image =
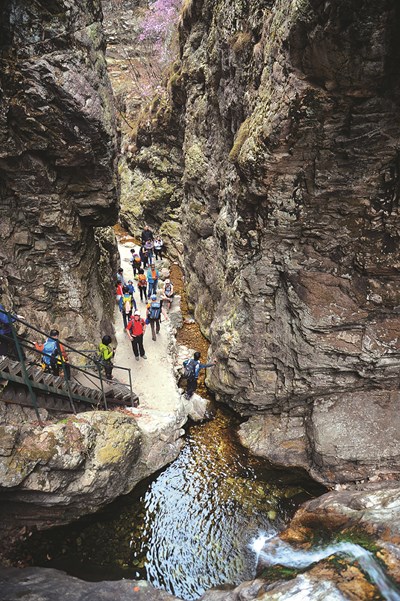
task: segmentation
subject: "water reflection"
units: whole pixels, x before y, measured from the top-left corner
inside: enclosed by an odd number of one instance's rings
[[[232,434],[233,417],[218,410],[217,416],[213,421],[191,428],[183,450],[177,460],[166,469],[141,493],[137,491],[113,504],[100,514],[67,527],[35,535],[29,546],[33,564],[57,567],[82,578],[91,579],[146,578],[155,586],[187,600],[197,599],[206,589],[226,583],[233,585],[255,576],[255,556],[248,544],[261,530],[272,535],[287,521],[301,501],[312,494],[293,475],[266,470],[264,464],[255,458],[250,458],[240,446]]]

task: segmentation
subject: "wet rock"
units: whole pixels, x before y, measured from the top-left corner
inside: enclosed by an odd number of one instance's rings
[[[349,540],[359,537],[361,532],[369,536],[376,546],[382,547],[378,554],[379,559],[385,563],[389,573],[396,582],[400,583],[400,491],[398,483],[388,484],[369,484],[369,490],[359,490],[333,491],[305,503],[296,514],[290,524],[290,528],[284,535],[285,540],[307,539],[311,531],[327,531],[332,536],[340,532],[343,539],[343,533],[347,534]]]
[[[211,401],[202,397],[198,394],[194,393],[190,399],[185,398],[184,393],[181,398],[183,403],[184,411],[192,421],[196,422],[200,422],[209,417],[211,410]]]
[[[74,601],[96,601],[100,598],[105,601],[112,601],[117,598],[122,601],[132,599],[132,594],[140,601],[171,601],[177,598],[161,590],[155,589],[148,583],[144,581],[125,580],[112,582],[85,582],[57,570],[45,568],[27,568],[23,569],[4,568],[0,570],[0,580],[1,586],[0,599],[10,601],[18,601],[22,595],[27,598],[39,598],[45,601],[57,601],[67,594],[73,597]],[[301,575],[288,582],[268,584],[261,579],[244,583],[231,591],[215,590],[208,591],[200,598],[205,601],[235,601],[241,599],[260,599],[282,601],[297,598],[306,601],[323,601],[328,598],[333,601],[344,601],[348,599],[356,599],[353,595],[348,596],[341,592],[340,588],[327,578],[333,574],[329,571],[321,576],[315,569],[313,574]],[[364,582],[365,595],[361,594],[356,598],[361,601],[367,601],[373,591],[373,587]],[[357,588],[357,594],[361,589]],[[353,588],[355,582],[353,577]]]
[[[241,425],[238,432],[241,443],[255,455],[266,457],[274,464],[289,467],[302,467],[307,469],[311,468],[308,456],[308,442],[305,432],[303,418],[282,416],[253,416],[248,421]]]
[[[86,582],[70,576],[58,570],[42,568],[35,568],[19,569],[0,569],[0,600],[15,601],[23,596],[27,599],[40,599],[44,601],[58,601],[69,596],[76,601],[113,601],[117,599],[121,601],[131,601],[133,596],[139,601],[171,601],[176,598],[163,591],[155,589],[145,581],[126,580],[111,582]]]
[[[378,481],[398,479],[400,466],[397,459],[400,449],[398,413],[395,408],[398,401],[398,393],[394,391],[370,391],[352,395],[349,399],[348,394],[338,394],[315,399],[311,416],[253,416],[239,428],[239,434],[242,444],[251,450],[254,454],[265,457],[277,465],[303,467],[316,479],[326,485],[374,479]],[[360,405],[364,409],[360,420]]]

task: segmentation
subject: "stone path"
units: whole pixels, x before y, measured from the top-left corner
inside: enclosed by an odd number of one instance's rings
[[[114,319],[114,325],[118,344],[114,361],[115,365],[131,368],[133,390],[138,394],[140,401],[138,412],[142,414],[146,409],[168,415],[175,414],[183,415],[183,404],[178,390],[173,371],[173,362],[170,350],[173,343],[171,330],[169,322],[162,316],[161,329],[156,342],[152,341],[150,325],[147,327],[144,337],[144,344],[147,360],[141,359],[136,362],[133,352],[131,343],[124,329],[122,316],[116,304]],[[131,255],[130,251],[134,244],[120,242],[118,246],[121,260],[120,264],[124,271],[125,280],[133,279],[135,289],[134,297],[143,319],[146,315],[146,303],[140,301],[140,297],[129,260]],[[114,368],[113,376],[122,382],[129,383],[128,373]]]

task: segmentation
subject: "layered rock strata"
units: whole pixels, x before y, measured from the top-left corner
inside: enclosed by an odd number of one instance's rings
[[[0,55],[2,66],[0,77],[0,194],[1,210],[0,233],[2,241],[0,252],[0,270],[7,279],[16,306],[32,322],[45,328],[57,321],[62,338],[77,341],[91,339],[99,334],[99,324],[104,326],[111,313],[112,272],[115,268],[114,240],[99,247],[95,233],[96,227],[113,224],[117,218],[118,209],[117,150],[118,142],[112,94],[106,70],[104,55],[105,45],[101,25],[102,16],[100,0],[73,3],[61,0],[31,2],[25,1],[3,0],[0,4]],[[106,290],[98,284],[104,281],[110,282]]]
[[[343,2],[260,0],[252,2],[184,2],[180,25],[181,60],[169,82],[172,113],[184,124],[182,230],[188,291],[197,319],[219,361],[208,381],[219,397],[244,415],[269,414],[264,425],[261,416],[255,424],[263,439],[253,445],[281,445],[281,457],[294,446],[298,455],[288,462],[302,464],[324,482],[359,480],[368,476],[398,478],[400,459],[397,402],[400,318],[399,274],[398,143],[400,132],[398,63],[400,47],[396,33],[400,20],[400,10],[394,0]],[[283,416],[279,436],[274,434],[273,415]]]

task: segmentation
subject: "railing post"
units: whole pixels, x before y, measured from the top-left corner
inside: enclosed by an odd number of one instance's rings
[[[129,383],[131,399],[131,406],[134,407],[133,395],[132,384],[131,370],[132,369],[128,368],[129,378]]]
[[[58,340],[56,340],[57,348],[57,360],[60,359],[64,375],[64,377],[67,388],[68,395],[70,403],[72,409],[74,414],[76,415],[76,411],[73,400],[72,395],[67,369],[62,355],[61,350],[60,344]]]
[[[102,374],[102,366],[100,362],[96,361],[96,365],[98,370],[100,381],[101,386],[101,390],[103,398],[104,406],[107,411],[108,408],[106,398],[103,381]]]
[[[25,363],[24,355],[22,350],[13,324],[11,320],[11,315],[7,312],[6,312],[10,325],[13,338],[19,359],[21,366],[23,376],[25,383],[28,388],[32,402],[34,408],[40,425],[43,426],[43,425],[38,408],[37,399],[36,395],[33,389],[32,384],[28,376]]]

